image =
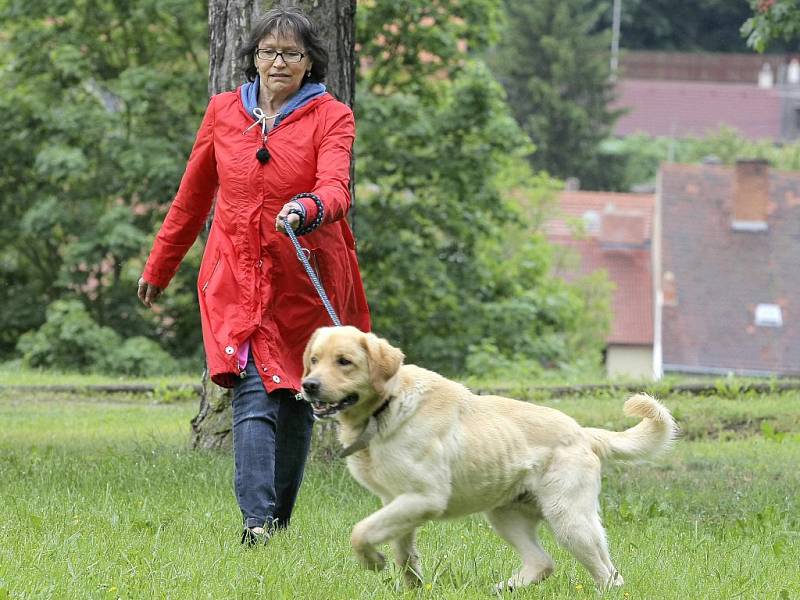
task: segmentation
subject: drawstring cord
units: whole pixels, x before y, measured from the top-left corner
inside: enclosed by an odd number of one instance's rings
[[[246,135],[251,129],[257,125],[261,125],[262,131],[262,136],[265,143],[267,139],[267,121],[278,117],[280,113],[277,113],[273,115],[267,115],[260,107],[256,107],[253,111],[254,116],[256,117],[256,121],[245,129],[242,133],[242,135]]]
[[[259,162],[263,164],[267,163],[270,158],[270,154],[267,148],[268,135],[267,130],[267,121],[278,117],[280,113],[277,113],[273,115],[267,115],[261,108],[257,107],[253,109],[253,113],[257,120],[242,132],[242,135],[246,135],[253,127],[260,124],[262,132],[262,146],[256,153],[256,157]]]

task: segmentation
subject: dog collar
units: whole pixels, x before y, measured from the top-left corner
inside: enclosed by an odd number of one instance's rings
[[[378,428],[377,418],[388,406],[393,397],[390,396],[372,413],[365,428],[354,442],[341,451],[340,457],[345,458],[359,451],[367,448],[371,440],[377,432]]]

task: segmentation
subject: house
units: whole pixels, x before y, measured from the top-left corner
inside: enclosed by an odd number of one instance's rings
[[[657,370],[693,373],[759,375],[800,375],[800,173],[772,171],[765,161],[741,161],[733,167],[710,164],[663,164],[657,186],[655,264],[656,298],[654,348]]]
[[[558,216],[545,223],[545,230],[550,241],[575,251],[562,256],[562,262],[556,265],[556,273],[569,280],[602,269],[615,285],[612,306],[613,310],[611,331],[608,336],[605,356],[607,372],[611,377],[623,375],[641,378],[652,378],[654,373],[653,352],[654,345],[652,263],[651,246],[655,198],[652,194],[631,194],[575,191],[565,191],[560,195]]]
[[[775,171],[764,160],[749,160],[730,166],[715,164],[662,164],[655,195],[575,191],[561,192],[558,216],[544,223],[546,234],[553,243],[572,249],[556,265],[556,273],[569,280],[602,269],[615,285],[611,333],[607,336],[606,365],[609,376],[661,377],[664,372],[784,376],[800,374],[800,172]]]
[[[736,129],[742,136],[751,139],[768,139],[779,143],[800,139],[800,61],[795,57],[736,54],[645,52],[627,52],[623,55],[614,107],[625,111],[616,123],[614,133],[619,136],[641,133],[653,136],[676,137],[703,137],[724,127]]]
[[[702,137],[713,134],[723,127],[735,129],[744,137],[755,140],[766,139],[777,141],[783,139],[782,126],[782,97],[780,91],[773,88],[763,89],[753,84],[684,81],[624,79],[617,83],[617,98],[613,107],[627,110],[616,123],[614,130],[615,135],[624,136],[641,133],[657,137]]]

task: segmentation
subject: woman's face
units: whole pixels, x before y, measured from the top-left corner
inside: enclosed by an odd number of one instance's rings
[[[272,34],[268,34],[260,42],[256,51],[255,64],[261,79],[261,85],[279,100],[284,99],[298,90],[301,86],[306,74],[311,68],[312,63],[303,44],[294,38],[276,37]],[[265,50],[280,52],[273,60],[262,58],[259,54],[263,55]],[[302,58],[297,62],[292,62],[292,58],[297,59],[297,53],[302,53]]]

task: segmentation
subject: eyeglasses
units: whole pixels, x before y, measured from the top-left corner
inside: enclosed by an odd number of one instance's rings
[[[265,49],[259,48],[255,50],[256,56],[262,60],[271,61],[275,61],[279,55],[285,63],[297,63],[301,61],[305,55],[303,52],[293,51],[288,51],[282,52],[272,49]]]

